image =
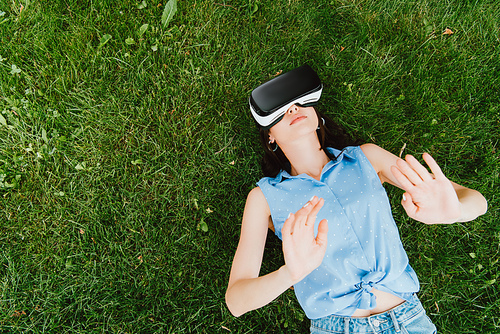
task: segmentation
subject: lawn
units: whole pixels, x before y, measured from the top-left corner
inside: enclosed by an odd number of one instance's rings
[[[0,333],[305,333],[310,324],[290,290],[266,307],[235,319],[226,308],[224,296],[246,196],[262,175],[259,163],[262,151],[248,106],[248,95],[254,87],[282,72],[307,63],[317,71],[325,86],[319,108],[356,137],[396,153],[431,153],[451,180],[480,191],[489,200],[489,213],[471,222],[442,226],[428,226],[409,219],[399,203],[403,191],[387,187],[404,246],[421,281],[420,299],[441,333],[500,333],[500,221],[498,192],[500,168],[500,7],[497,1],[431,0],[413,1],[351,0],[310,1],[286,0],[178,1],[176,11],[164,0],[80,1],[0,0]],[[273,271],[283,263],[280,242],[270,233],[261,273]]]

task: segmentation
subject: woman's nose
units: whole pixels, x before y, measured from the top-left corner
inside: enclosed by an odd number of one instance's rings
[[[288,111],[289,113],[296,112],[300,109],[299,108],[298,106],[294,104],[295,105],[292,105]]]

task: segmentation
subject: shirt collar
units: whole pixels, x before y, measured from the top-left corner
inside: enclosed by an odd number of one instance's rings
[[[353,155],[345,150],[347,149],[339,150],[334,148],[328,147],[326,150],[333,156],[337,158],[335,160],[331,160],[323,167],[322,174],[323,174],[330,169],[344,160],[344,158],[351,160],[355,159]],[[310,178],[308,175],[302,174],[295,176],[290,175],[287,171],[281,169],[281,172],[270,182],[276,184],[281,182],[285,179],[304,178]]]

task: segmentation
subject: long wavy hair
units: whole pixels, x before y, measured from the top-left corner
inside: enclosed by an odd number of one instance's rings
[[[319,112],[315,109],[315,110],[319,120],[319,127],[316,131],[321,147],[332,161],[336,159],[336,157],[331,155],[325,148],[330,147],[340,150],[348,146],[358,145],[362,142],[358,139],[353,139],[342,127],[326,116]],[[289,173],[291,172],[291,165],[285,155],[279,147],[273,147],[269,142],[269,130],[265,130],[261,128],[259,131],[261,143],[264,149],[264,155],[261,161],[261,167],[265,176],[270,177],[276,177],[283,169]]]

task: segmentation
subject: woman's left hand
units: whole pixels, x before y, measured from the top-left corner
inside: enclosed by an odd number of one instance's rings
[[[417,159],[410,155],[406,155],[405,160],[398,159],[397,166],[393,166],[391,170],[394,176],[406,192],[403,195],[402,204],[409,217],[427,224],[446,223],[452,223],[457,221],[461,215],[461,205],[456,192],[452,184],[442,172],[440,168],[433,158],[429,154],[424,153],[423,158],[432,171],[432,175]]]

